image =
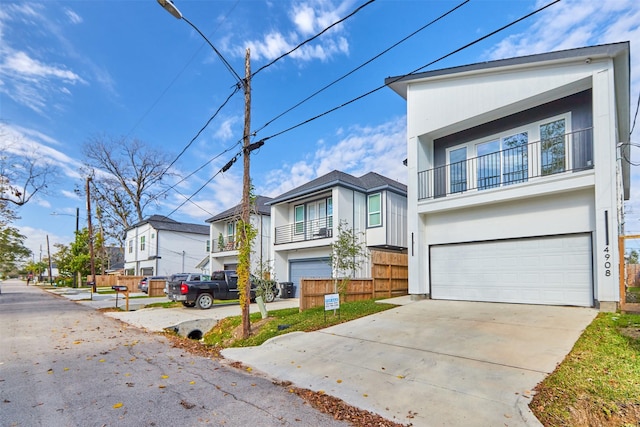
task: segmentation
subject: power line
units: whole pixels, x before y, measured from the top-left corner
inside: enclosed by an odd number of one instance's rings
[[[195,30],[200,34],[214,51],[225,66],[235,79],[238,85],[243,85],[243,80],[235,71],[224,57],[218,50],[204,34],[190,21],[186,17],[182,16],[182,20],[186,22]]]
[[[359,12],[365,7],[374,2],[376,0],[369,0],[364,4],[360,6],[353,11],[348,15],[333,23],[315,35],[302,42],[292,49],[276,58],[269,63],[261,67],[255,72],[251,75],[251,79],[261,71],[271,66],[278,61],[283,58],[289,55],[306,44],[312,41],[320,36],[335,26],[343,22],[354,15]]]
[[[150,113],[158,104],[168,91],[176,82],[182,75],[190,64],[194,61],[198,53],[202,48],[204,44],[199,47],[178,73],[170,82],[150,106],[132,127],[130,131],[127,134],[128,137],[140,124]],[[231,8],[222,19],[219,23],[224,23],[228,17],[235,9],[238,4],[239,0],[236,0],[235,4]],[[217,31],[220,26],[219,24],[211,33],[209,37],[213,36]]]
[[[380,57],[407,40],[460,8],[471,0],[466,0],[464,1],[448,11],[424,25],[410,34],[373,57],[347,73],[318,90],[296,104],[270,120],[253,133],[256,134],[268,126],[275,121],[283,116],[319,94],[335,84],[349,76],[357,71]]]
[[[640,93],[639,91],[638,98],[638,99],[636,107],[636,111],[634,117],[633,124],[629,135],[631,136],[635,128],[636,122],[636,120],[638,116],[638,111],[640,107]]]
[[[208,126],[230,100],[240,89],[240,86],[235,86],[232,92],[226,99],[218,108],[215,112],[207,121],[190,141],[167,167],[162,173],[161,176],[165,174],[176,162],[186,151],[201,134]],[[220,155],[224,153],[223,151]]]
[[[422,70],[455,54],[488,38],[536,14],[561,1],[562,0],[555,0],[550,3],[535,10],[477,39],[447,54],[442,56],[437,59],[410,72],[395,78],[391,83],[395,82]],[[261,143],[288,132],[302,126],[351,104],[382,89],[387,87],[387,83],[382,85],[326,111],[297,124],[272,135],[261,139]],[[191,197],[195,196],[199,192],[220,173],[227,170],[234,162],[241,153],[239,153],[205,184],[196,191]],[[170,214],[172,214],[185,204],[188,200],[183,203]]]
[[[270,136],[263,138],[264,141],[281,135],[302,126],[351,104],[384,88],[389,84],[396,82],[404,78],[420,71],[457,53],[486,39],[534,15],[561,1],[562,0],[554,0],[554,1],[527,14],[522,17],[487,34],[447,54],[442,56],[437,59],[410,72],[395,78],[393,80],[341,104],[324,112],[283,130]]]

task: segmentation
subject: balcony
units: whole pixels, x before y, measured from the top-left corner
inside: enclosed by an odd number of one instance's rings
[[[524,183],[552,175],[592,169],[594,165],[592,128],[588,128],[540,141],[515,145],[510,148],[419,172],[418,177],[418,200],[439,198],[471,191],[480,191]]]
[[[237,240],[236,242],[233,237],[224,237],[220,236],[222,237],[215,241],[215,243],[212,247],[212,253],[216,253],[223,252],[233,251],[237,250],[239,247]]]
[[[332,237],[332,217],[327,217],[308,221],[293,223],[281,226],[275,228],[275,238],[274,245],[307,241],[330,238]]]

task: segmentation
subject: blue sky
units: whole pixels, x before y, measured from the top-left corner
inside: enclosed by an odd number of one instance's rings
[[[85,177],[80,174],[83,143],[96,136],[137,138],[175,158],[231,93],[235,80],[206,42],[184,21],[176,20],[153,0],[95,0],[20,2],[4,0],[0,12],[0,115],[4,131],[20,140],[25,151],[57,166],[60,172],[45,194],[38,194],[17,213],[22,217],[15,225],[25,234],[36,259],[46,252],[46,241],[68,244],[73,238],[76,208],[80,208],[81,226],[86,225],[85,199],[73,190],[84,187]],[[259,72],[252,81],[252,131],[258,131],[256,140],[275,135],[383,85],[385,77],[404,74],[426,65],[552,1],[473,0],[275,121],[276,117],[332,81],[338,79],[463,1],[377,0],[299,50]],[[335,169],[356,175],[374,171],[406,183],[405,101],[386,87],[358,101],[273,138],[252,155],[252,180],[258,194],[274,196]],[[364,4],[367,0],[237,0],[229,1],[175,0],[182,14],[206,35],[238,74],[243,77],[245,48],[250,46],[253,72]],[[562,0],[539,14],[425,69],[429,70],[515,56],[620,41],[631,41],[631,110],[633,115],[640,88],[640,3],[636,0]],[[237,153],[237,147],[219,157],[242,137],[244,97],[239,91],[173,166],[175,172],[185,177],[206,163],[203,169],[177,186],[181,194],[191,195]],[[239,161],[170,216],[179,221],[198,223],[240,202],[243,163]],[[627,232],[640,233],[640,174],[633,168],[632,200],[627,204]],[[184,202],[184,196],[172,191],[144,214],[169,214]],[[632,149],[632,160],[640,160],[636,148]],[[636,130],[631,142],[639,143]]]

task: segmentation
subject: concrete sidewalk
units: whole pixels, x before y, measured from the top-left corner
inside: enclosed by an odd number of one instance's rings
[[[222,354],[227,359],[240,362],[280,381],[290,381],[296,386],[317,391],[321,390],[354,406],[371,411],[396,422],[418,426],[537,426],[541,425],[527,407],[534,388],[562,361],[584,329],[598,313],[596,309],[528,305],[425,300],[411,303],[377,314],[310,333],[295,332],[277,337],[258,347],[225,349]]]

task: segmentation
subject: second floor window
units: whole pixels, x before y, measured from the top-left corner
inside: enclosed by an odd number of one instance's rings
[[[208,239],[206,242],[206,251],[207,253],[211,252],[211,241]]]
[[[146,236],[141,236],[140,239],[140,251],[144,251],[146,248]]]
[[[304,205],[299,205],[294,207],[295,213],[295,234],[302,234],[304,231],[304,226],[305,214]]]
[[[128,245],[128,251],[129,253],[133,253],[134,240],[130,240]]]
[[[381,218],[381,194],[377,193],[368,196],[367,204],[368,220],[368,226],[373,227],[382,225]]]

